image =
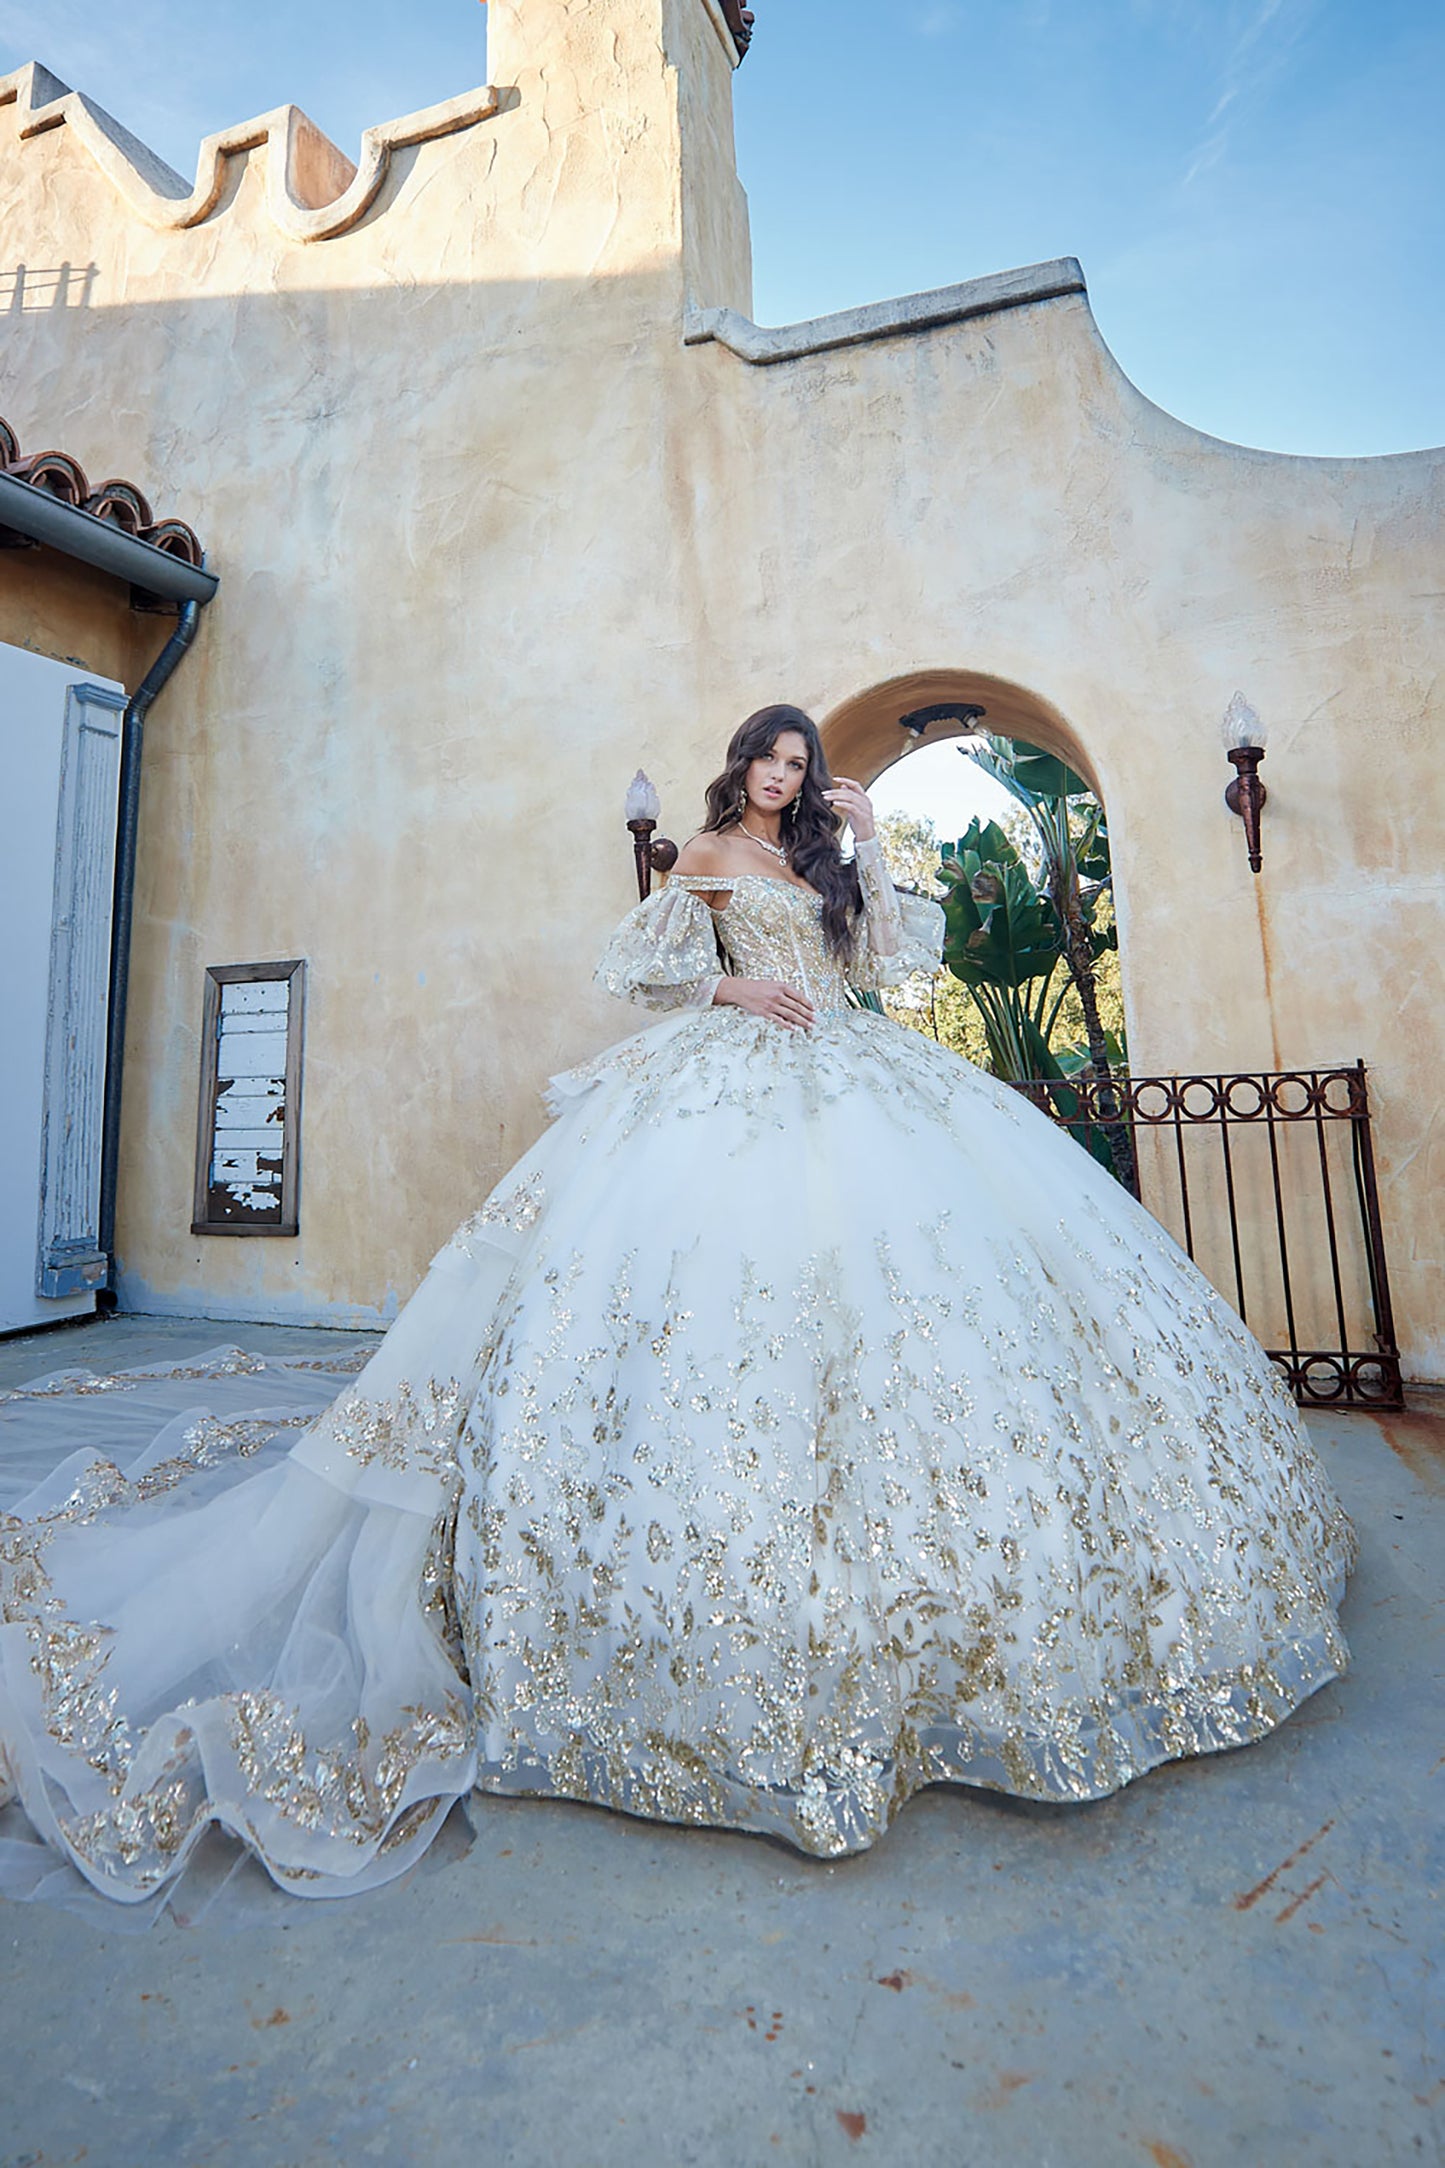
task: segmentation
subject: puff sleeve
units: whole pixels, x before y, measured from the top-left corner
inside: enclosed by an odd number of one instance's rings
[[[710,1006],[721,975],[720,959],[711,910],[701,897],[671,883],[636,906],[620,924],[607,944],[593,977],[609,992],[660,1010]]]
[[[875,838],[857,842],[854,855],[864,899],[864,923],[855,963],[848,976],[859,989],[875,989],[895,985],[918,970],[934,974],[940,966],[945,927],[942,907],[933,900],[897,892],[889,876],[880,843]]]

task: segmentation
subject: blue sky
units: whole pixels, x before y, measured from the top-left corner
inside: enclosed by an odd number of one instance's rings
[[[756,43],[737,80],[739,161],[752,203],[759,320],[781,322],[1067,253],[1081,257],[1102,331],[1133,381],[1161,406],[1224,438],[1300,453],[1378,453],[1445,442],[1444,136],[1445,12],[1437,0],[863,0],[756,0]],[[302,105],[353,156],[361,128],[486,79],[484,15],[474,0],[414,0],[405,10],[373,0],[127,0],[0,0],[0,70],[34,57],[95,98],[188,176],[201,134],[288,100]]]

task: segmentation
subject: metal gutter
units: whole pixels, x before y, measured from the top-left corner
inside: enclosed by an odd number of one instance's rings
[[[125,532],[120,526],[64,502],[46,489],[0,473],[0,526],[108,573],[164,601],[185,605],[207,604],[217,592],[219,576]]]
[[[196,637],[202,601],[192,597],[181,604],[179,623],[139,687],[128,699],[122,719],[117,838],[113,896],[110,983],[103,1110],[98,1241],[108,1265],[104,1293],[114,1298],[115,1266],[114,1241],[119,1161],[122,1081],[137,848],[144,725],[150,708]],[[214,574],[197,575],[208,580],[213,593],[217,583]],[[149,550],[149,555],[163,557],[165,553]]]

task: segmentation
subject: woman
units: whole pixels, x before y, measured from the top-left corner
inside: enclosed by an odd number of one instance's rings
[[[1058,1802],[1101,1797],[1164,1760],[1254,1740],[1346,1664],[1335,1614],[1353,1538],[1269,1360],[1159,1226],[1042,1115],[961,1058],[853,1003],[848,994],[938,964],[939,906],[894,894],[861,788],[830,777],[815,726],[795,707],[771,707],[741,727],[674,878],[623,922],[598,971],[607,987],[672,1013],[552,1087],[553,1126],[446,1248],[362,1375],[288,1452],[261,1417],[195,1423],[125,1479],[105,1464],[69,1471],[10,1524],[0,1656],[0,1741],[29,1818],[101,1890],[134,1903],[166,1889],[212,1822],[236,1832],[287,1889],[341,1895],[402,1872],[466,1791],[549,1793],[670,1820],[764,1830],[825,1857],[868,1846],[917,1787],[950,1780]]]

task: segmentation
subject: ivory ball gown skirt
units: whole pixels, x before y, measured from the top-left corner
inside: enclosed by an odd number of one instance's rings
[[[915,1033],[858,1010],[823,1015],[812,1034],[787,1034],[734,1008],[683,1010],[556,1083],[553,1126],[451,1242],[366,1368],[319,1419],[289,1369],[227,1379],[228,1410],[206,1412],[206,1384],[170,1381],[192,1403],[133,1465],[82,1452],[5,1519],[0,1734],[9,1779],[35,1828],[107,1894],[140,1902],[174,1879],[209,1824],[235,1832],[287,1889],[321,1897],[371,1887],[413,1862],[455,1799],[471,1790],[551,1794],[677,1822],[766,1831],[822,1857],[867,1847],[919,1786],[952,1781],[1051,1802],[1092,1800],[1164,1761],[1256,1740],[1347,1662],[1335,1614],[1353,1538],[1277,1375],[1253,1339],[1157,1224],[1070,1140],[1011,1091]],[[120,1392],[74,1399],[93,1423],[121,1410]]]

